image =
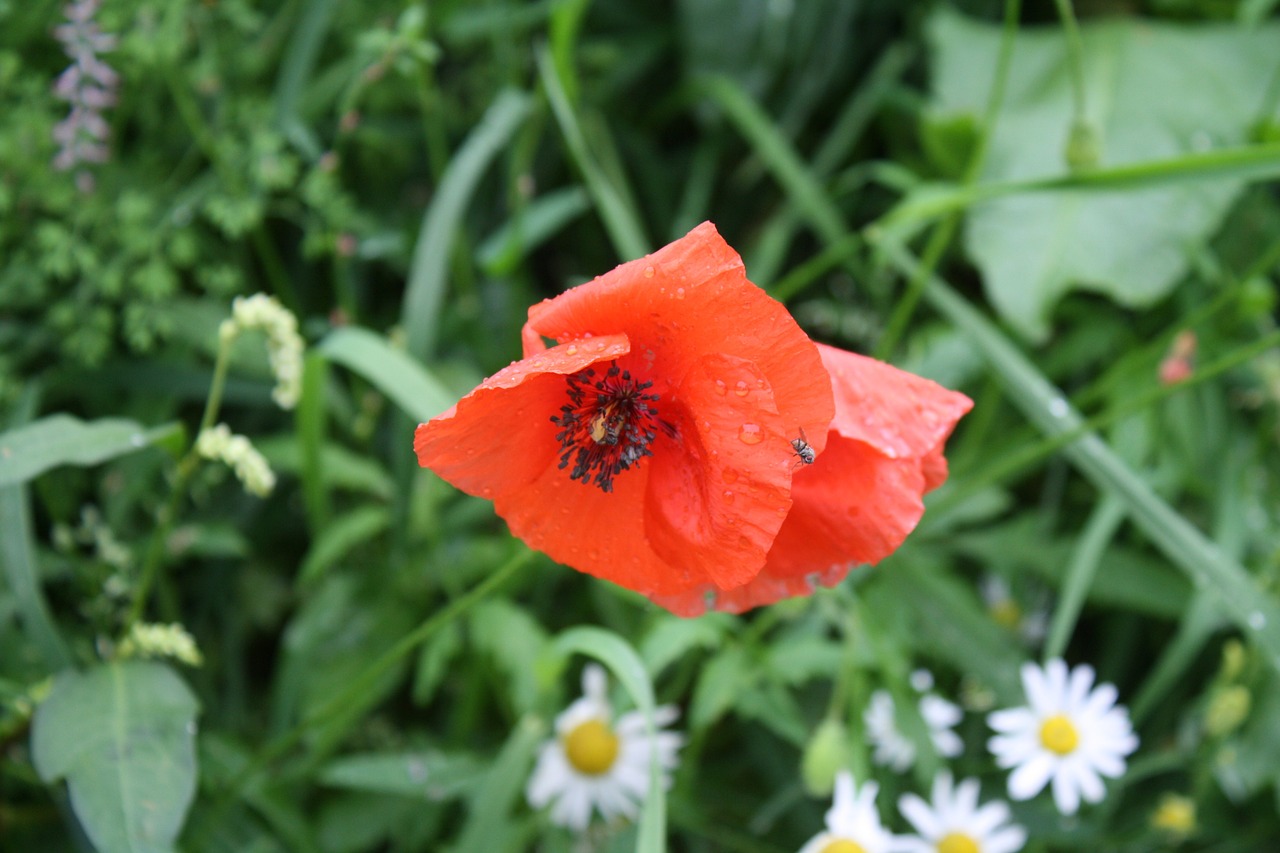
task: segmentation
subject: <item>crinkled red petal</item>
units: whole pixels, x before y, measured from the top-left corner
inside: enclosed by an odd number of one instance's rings
[[[492,499],[523,489],[548,468],[557,469],[560,447],[555,437],[560,428],[550,421],[565,401],[566,377],[597,363],[625,357],[631,348],[626,335],[608,335],[577,343],[564,344],[516,362],[487,379],[446,412],[417,427],[413,444],[419,463],[466,493]]]
[[[752,581],[737,588],[717,592],[712,607],[736,613],[785,598],[810,593],[815,585],[831,585],[841,580],[855,563],[876,563],[897,549],[917,524],[923,512],[922,495],[945,480],[947,469],[942,446],[959,418],[972,407],[971,401],[930,381],[869,358],[818,345],[832,378],[837,409],[825,449],[813,464],[796,471],[792,481],[792,507],[773,544],[764,568]],[[674,612],[690,615],[702,612],[709,591],[703,587],[659,601]]]

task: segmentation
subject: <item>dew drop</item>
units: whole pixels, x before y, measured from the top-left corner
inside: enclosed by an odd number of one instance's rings
[[[735,385],[734,392],[738,397],[745,397],[749,392],[749,388],[746,382],[740,379]]]
[[[715,392],[719,395],[724,396],[727,392],[727,385],[723,380],[717,379],[714,384]]]
[[[1267,621],[1265,615],[1259,611],[1254,611],[1248,615],[1248,623],[1251,628],[1256,631],[1260,631],[1264,629]]]
[[[753,445],[760,443],[763,439],[761,429],[757,424],[747,423],[742,425],[738,437],[744,444]]]
[[[643,271],[644,276],[647,278],[653,278],[655,273],[654,267],[650,266],[646,266]]]
[[[739,546],[745,549],[751,547],[751,541],[745,536],[740,536],[738,542]]]
[[[732,504],[735,499],[735,493],[731,490],[724,490],[722,497],[726,504]]]
[[[493,489],[490,487],[482,487],[480,491],[481,496],[487,498],[491,498],[493,494]]]
[[[578,350],[577,345],[571,345],[566,348],[566,354],[572,356],[577,354]]]
[[[681,300],[685,299],[685,290],[682,286],[676,289],[675,294],[676,299]]]
[[[735,469],[727,468],[723,470],[722,475],[723,482],[727,484],[735,483],[739,478],[739,472]]]

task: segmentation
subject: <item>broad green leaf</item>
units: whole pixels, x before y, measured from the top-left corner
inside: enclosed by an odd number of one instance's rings
[[[69,415],[56,413],[0,435],[0,487],[23,483],[50,469],[64,464],[93,465],[143,448],[177,435],[182,427],[176,424],[147,428],[131,420],[107,418],[86,422]]]
[[[327,442],[320,448],[321,468],[326,489],[348,489],[383,499],[390,498],[392,491],[391,479],[386,470],[368,456],[360,455],[337,443]],[[304,465],[302,447],[297,437],[291,434],[273,436],[255,439],[254,445],[268,461],[273,469],[279,472],[300,473]]]
[[[650,673],[656,676],[672,663],[697,649],[713,649],[718,647],[726,633],[736,620],[727,614],[711,612],[698,619],[687,619],[663,614],[646,634],[640,645],[640,653]]]
[[[403,350],[393,347],[387,339],[366,329],[350,326],[332,331],[319,345],[318,350],[330,359],[351,369],[375,386],[410,416],[424,423],[453,405],[454,398],[432,374]]]
[[[471,851],[514,851],[528,849],[522,845],[522,830],[511,815],[511,810],[522,792],[536,751],[545,734],[546,726],[534,717],[525,717],[518,722],[507,741],[473,790],[468,817],[454,850],[460,853]]]
[[[319,782],[330,787],[438,800],[456,797],[472,786],[483,773],[485,766],[473,757],[430,751],[397,753],[370,753],[344,756],[331,762],[319,772]]]
[[[197,701],[185,683],[168,667],[157,662],[127,661],[97,666],[84,672],[66,671],[56,678],[50,695],[39,705],[32,723],[32,759],[39,774],[47,783],[66,778],[73,810],[97,849],[114,853],[159,853],[171,851],[195,792],[196,766],[194,743]]]
[[[1188,270],[1188,249],[1211,235],[1244,185],[1242,180],[1223,179],[1150,188],[1029,193],[989,201],[972,210],[966,226],[965,247],[981,269],[988,296],[1004,318],[1029,339],[1042,339],[1048,334],[1050,313],[1060,297],[1079,288],[1103,293],[1125,306],[1142,307],[1164,296]],[[1280,27],[1275,24],[1249,29],[1228,25],[1183,26],[1133,18],[1103,21],[1082,27],[1088,117],[1102,138],[1101,169],[1241,145],[1264,97],[1270,68],[1274,67]],[[1061,29],[1020,32],[1013,58],[1003,110],[993,131],[982,182],[998,182],[1053,177],[1067,173],[1063,153],[1071,118],[1072,95]],[[933,48],[933,109],[943,117],[964,113],[980,114],[989,92],[1000,28],[970,21],[942,7],[928,25]]]

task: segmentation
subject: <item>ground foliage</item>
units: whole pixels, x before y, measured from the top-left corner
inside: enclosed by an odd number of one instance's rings
[[[605,658],[635,700],[678,703],[688,741],[663,813],[650,809],[646,828],[599,827],[588,849],[656,849],[654,823],[674,850],[794,851],[821,826],[834,760],[882,783],[886,820],[897,793],[924,790],[944,761],[927,749],[906,775],[871,767],[861,716],[872,689],[886,687],[910,709],[910,671],[930,668],[942,693],[965,706],[963,756],[945,763],[1000,796],[1005,780],[985,751],[984,710],[1017,704],[1019,663],[1054,655],[1093,664],[1131,710],[1142,745],[1102,804],[1065,819],[1042,797],[1013,807],[1035,850],[1257,849],[1280,834],[1280,418],[1280,340],[1274,323],[1280,258],[1280,25],[1268,0],[1179,0],[1079,4],[1080,73],[1072,66],[1074,33],[1049,2],[1028,3],[1005,32],[1003,4],[745,0],[340,3],[335,0],[106,0],[95,19],[119,41],[103,58],[119,75],[105,163],[55,171],[54,127],[68,111],[52,87],[68,60],[53,35],[59,2],[0,0],[0,676],[0,847],[15,850],[351,851],[580,849],[522,801],[534,750],[574,691],[583,651]],[[709,218],[814,338],[885,358],[971,395],[977,405],[950,442],[951,478],[900,552],[833,589],[748,614],[680,620],[631,595],[525,552],[482,501],[456,493],[414,463],[411,430],[517,355],[526,306],[663,244]],[[265,500],[191,455],[232,296],[268,292],[297,315],[308,346],[298,408],[278,410],[260,340],[245,334],[229,352],[220,416],[264,454],[279,482]],[[204,656],[202,665],[125,659],[125,628],[140,617],[186,626]],[[1149,821],[1166,793],[1190,796],[1198,817],[1188,837],[1171,836]],[[1047,618],[1047,634],[1020,634],[1014,608]],[[994,609],[979,593],[994,576],[1010,596]],[[585,624],[608,632],[609,644],[570,631]],[[923,723],[905,711],[903,729],[923,737]]]

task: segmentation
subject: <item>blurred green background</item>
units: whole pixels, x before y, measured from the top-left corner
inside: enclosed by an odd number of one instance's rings
[[[688,741],[665,808],[671,850],[795,851],[821,827],[833,767],[813,766],[816,748],[881,781],[884,800],[927,787],[944,764],[1000,797],[1005,779],[985,753],[984,711],[1018,703],[1017,665],[1055,656],[1093,664],[1130,709],[1143,745],[1102,804],[1066,820],[1042,798],[1014,806],[1035,850],[1264,850],[1280,833],[1280,452],[1280,336],[1275,325],[1280,246],[1280,28],[1273,0],[1161,0],[1072,4],[863,0],[586,0],[413,2],[114,0],[74,7],[113,40],[97,40],[98,79],[74,95],[54,87],[72,61],[60,3],[0,0],[0,675],[0,848],[12,850],[135,850],[231,851],[656,850],[629,825],[601,825],[577,839],[523,803],[531,756],[576,687],[580,663],[557,638],[574,625],[598,625],[636,652],[660,701],[679,704]],[[744,615],[679,620],[632,595],[523,551],[486,502],[460,494],[415,465],[411,430],[516,356],[527,306],[658,247],[707,219],[744,257],[749,277],[783,301],[813,338],[877,356],[969,394],[977,404],[948,445],[952,474],[901,551],[834,589]],[[298,408],[277,409],[261,340],[245,334],[229,352],[220,418],[251,439],[280,479],[266,500],[191,454],[233,296],[271,293],[296,316],[308,346]],[[889,688],[922,755],[906,775],[871,768],[861,720],[871,690]],[[907,682],[919,665],[964,709],[965,754],[947,762],[931,752]],[[204,665],[125,661],[118,650],[136,608],[195,637]],[[93,742],[107,724],[124,732],[113,755],[32,758],[33,718],[53,743]],[[1181,834],[1150,822],[1167,793],[1190,797],[1197,819]],[[56,165],[77,103],[76,139],[103,146],[96,160]],[[152,791],[142,807],[127,794],[133,782]]]

